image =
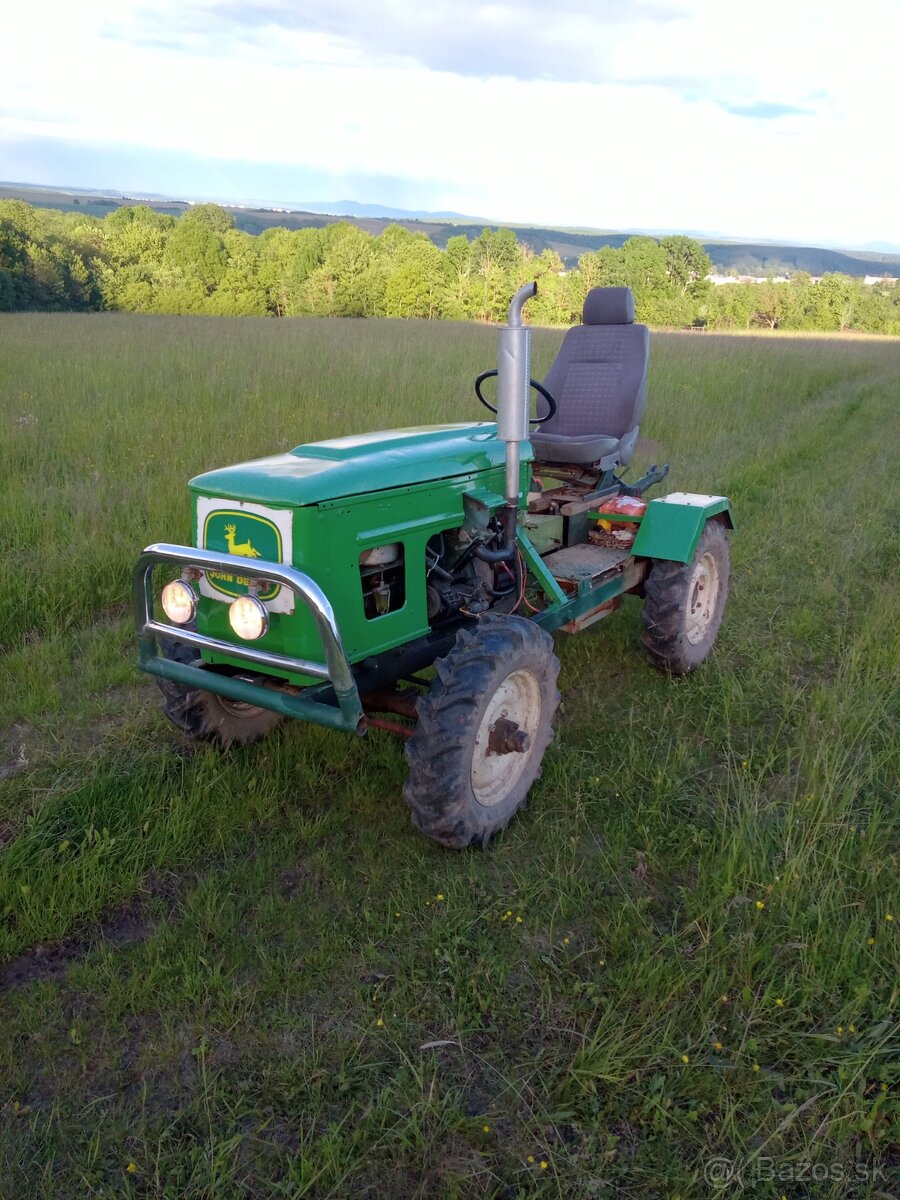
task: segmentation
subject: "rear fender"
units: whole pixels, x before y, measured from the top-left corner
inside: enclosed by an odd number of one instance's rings
[[[692,560],[700,537],[708,520],[718,520],[731,530],[735,527],[728,497],[678,492],[649,501],[631,551],[634,556],[688,563]]]

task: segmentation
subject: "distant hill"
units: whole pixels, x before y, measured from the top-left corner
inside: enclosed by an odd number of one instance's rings
[[[375,204],[366,204],[346,200],[329,202],[313,202],[305,201],[294,204],[285,204],[283,207],[300,211],[337,216],[372,217],[387,219],[391,221],[412,219],[419,220],[453,220],[472,221],[472,217],[450,211],[407,210]]]
[[[815,276],[836,272],[852,276],[880,275],[885,274],[896,276],[900,273],[900,255],[850,251],[840,251],[822,248],[761,244],[748,244],[704,242],[704,248],[719,271],[735,269],[741,274],[756,275],[781,274],[805,271]]]
[[[461,234],[474,239],[486,228],[495,229],[501,225],[457,214],[416,212],[348,201],[334,202],[307,202],[304,210],[289,211],[291,204],[276,207],[222,204],[233,216],[237,227],[255,235],[272,226],[296,229],[321,226],[343,219],[376,236],[390,224],[399,224],[412,231],[424,233],[442,249],[450,238]],[[698,237],[718,272],[733,270],[746,275],[782,274],[804,271],[816,276],[835,271],[859,278],[868,275],[900,275],[900,254],[842,250],[769,243],[744,243]],[[175,216],[189,209],[192,202],[149,194],[130,196],[92,189],[56,188],[28,184],[0,183],[0,199],[18,198],[33,205],[103,216],[119,206],[141,204]],[[583,253],[606,246],[618,247],[637,233],[528,226],[507,223],[519,239],[538,252],[552,248],[568,266],[574,266]]]

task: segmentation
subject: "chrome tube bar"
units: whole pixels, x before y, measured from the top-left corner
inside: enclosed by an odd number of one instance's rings
[[[330,681],[342,710],[362,712],[355,680],[342,644],[333,609],[326,595],[315,581],[290,565],[164,543],[157,543],[147,547],[137,560],[133,575],[133,595],[136,632],[140,647],[142,663],[155,654],[156,636],[164,636],[211,652],[223,654],[258,666],[275,668]],[[221,641],[178,626],[157,621],[154,616],[152,571],[161,562],[204,571],[218,571],[278,584],[288,588],[311,612],[324,652],[325,664],[271,653],[251,646]]]
[[[239,645],[206,636],[185,628],[150,619],[143,627],[143,632],[156,634],[215,653],[237,657],[260,666],[286,670],[320,679],[330,679],[328,668],[322,664],[272,653],[249,646]]]

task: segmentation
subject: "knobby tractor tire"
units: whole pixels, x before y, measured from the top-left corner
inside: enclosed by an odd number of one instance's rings
[[[168,719],[191,741],[215,741],[223,750],[234,743],[245,744],[258,740],[268,734],[281,720],[281,714],[256,706],[235,702],[205,690],[187,687],[172,680],[155,677],[163,696],[163,710]],[[191,665],[197,661],[197,651],[187,644],[161,639],[161,649],[164,656],[176,662]]]
[[[652,665],[672,675],[682,675],[691,672],[706,658],[715,642],[722,619],[728,593],[730,559],[725,529],[720,522],[711,519],[705,526],[692,561],[687,564],[658,559],[651,568],[644,585],[643,644]]]
[[[556,684],[559,668],[551,636],[530,620],[518,616],[489,614],[471,631],[461,630],[449,654],[435,663],[437,673],[428,694],[418,701],[418,725],[405,750],[410,772],[403,791],[417,829],[447,848],[463,848],[474,842],[484,846],[494,834],[504,829],[517,810],[523,806],[530,788],[540,773],[542,758],[553,735],[552,720],[560,699]],[[487,741],[497,720],[512,721],[527,734],[527,749],[498,754],[491,751]]]

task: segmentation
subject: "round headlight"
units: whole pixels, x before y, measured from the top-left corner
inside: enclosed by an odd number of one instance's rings
[[[168,618],[175,624],[182,625],[189,623],[195,616],[197,602],[195,593],[191,587],[182,580],[175,580],[165,585],[161,593],[161,604]]]
[[[255,595],[246,595],[240,597],[229,606],[229,621],[234,632],[241,638],[245,640],[257,640],[266,633],[268,626],[268,613],[262,602]]]

